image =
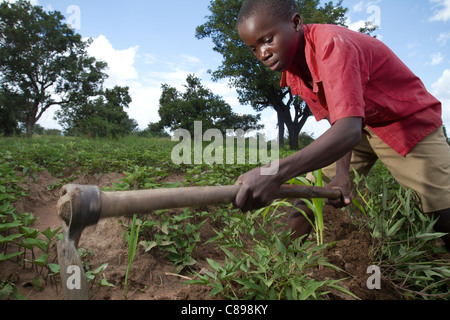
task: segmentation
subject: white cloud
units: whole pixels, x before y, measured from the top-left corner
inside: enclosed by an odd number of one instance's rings
[[[433,16],[428,20],[433,21],[441,21],[445,22],[450,19],[450,0],[430,0],[430,2],[435,4],[434,8],[438,8],[439,9],[435,10]]]
[[[101,35],[97,38],[93,39],[93,42],[88,49],[89,54],[97,59],[108,63],[108,68],[107,73],[109,77],[104,84],[108,87],[112,87],[116,85],[123,85],[123,83],[129,80],[135,79],[139,76],[134,66],[136,54],[139,48],[138,46],[133,47],[123,50],[115,50],[111,44],[105,36]]]
[[[438,44],[442,46],[445,46],[450,39],[450,32],[445,32],[447,33],[440,33],[440,34],[437,40]]]
[[[355,22],[352,22],[348,17],[346,23],[347,24],[349,29],[355,31],[359,31],[360,29],[365,27],[366,21],[364,20],[359,20]]]
[[[353,10],[356,12],[360,12],[363,11],[364,5],[364,1],[361,1],[359,2],[353,6]]]
[[[450,69],[445,69],[441,77],[432,86],[433,92],[438,98],[445,99],[450,99]]]
[[[355,4],[352,8],[353,13],[358,13],[360,16],[363,11],[367,14],[367,19],[361,19],[354,22],[351,21],[350,17],[347,17],[346,23],[351,30],[358,31],[366,25],[366,22],[370,22],[372,25],[376,26],[381,30],[381,8],[377,4],[381,2],[381,0],[376,0],[372,1],[361,1]]]
[[[442,103],[443,109],[443,116],[444,124],[448,130],[450,127],[450,69],[445,69],[441,77],[432,85],[433,93]]]
[[[431,55],[431,61],[426,63],[425,65],[428,66],[434,66],[438,65],[442,63],[444,59],[444,57],[440,51],[439,53],[435,53]]]

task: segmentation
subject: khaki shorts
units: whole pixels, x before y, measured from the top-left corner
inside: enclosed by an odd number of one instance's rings
[[[380,139],[371,131],[366,129],[370,135],[363,135],[363,140],[354,150],[351,165],[360,175],[367,175],[378,159],[382,161],[395,179],[403,186],[416,191],[421,201],[422,208],[425,213],[429,213],[439,211],[450,208],[450,148],[448,144],[442,126],[428,136],[422,141],[405,157],[399,155]],[[328,183],[335,176],[336,170],[335,164],[323,169],[324,181]],[[350,173],[353,178],[353,168]]]

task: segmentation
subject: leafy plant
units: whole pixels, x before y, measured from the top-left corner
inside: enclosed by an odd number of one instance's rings
[[[303,203],[305,203],[312,212],[314,217],[314,221],[312,221],[304,211],[299,208],[295,208],[306,218],[313,228],[316,235],[318,245],[323,245],[324,243],[323,233],[324,229],[323,210],[325,203],[324,199],[313,198],[315,199],[301,199]],[[322,169],[317,171],[313,172],[313,177],[315,178],[315,182],[308,181],[305,177],[298,177],[291,180],[287,183],[298,185],[314,186],[319,187],[323,187],[324,185],[322,174]],[[284,201],[279,204],[289,207],[294,207],[289,203]]]
[[[218,295],[226,299],[285,300],[321,300],[328,294],[330,289],[338,290],[356,298],[353,294],[338,285],[341,280],[334,280],[316,281],[307,274],[311,269],[319,266],[336,269],[322,254],[327,245],[318,246],[304,239],[297,239],[291,242],[290,234],[284,230],[284,225],[277,222],[286,213],[279,213],[279,204],[275,204],[270,207],[272,213],[268,214],[268,209],[262,209],[246,215],[235,213],[230,215],[228,222],[221,232],[216,231],[217,235],[208,241],[217,243],[226,255],[223,263],[207,259],[210,269],[203,274],[195,273],[197,278],[186,282],[188,284],[199,284],[211,287],[211,296]],[[265,219],[260,219],[265,210]]]
[[[195,219],[202,218],[202,213],[192,213],[190,209],[185,209],[183,213],[172,216],[167,215],[167,210],[159,211],[159,220],[148,220],[143,223],[143,229],[145,240],[141,241],[139,245],[143,246],[146,252],[156,248],[166,253],[166,257],[175,264],[175,272],[180,273],[186,267],[194,266],[197,262],[193,256],[196,248],[201,239],[199,230],[206,221],[206,219],[196,224]]]
[[[382,271],[382,277],[408,299],[448,299],[450,295],[450,262],[446,259],[438,257],[445,252],[444,248],[435,246],[435,241],[444,235],[433,231],[436,221],[432,217],[421,212],[413,190],[403,188],[394,181],[383,165],[379,164],[376,168],[377,175],[375,180],[373,176],[364,179],[366,189],[361,188],[363,179],[356,172],[355,183],[360,186],[357,190],[364,212],[368,218],[365,222],[373,237],[373,256],[375,263],[379,265]]]
[[[123,297],[126,297],[128,290],[128,280],[129,272],[133,262],[136,253],[137,243],[139,238],[139,234],[142,223],[142,220],[137,219],[137,215],[134,215],[133,218],[132,223],[130,227],[130,231],[125,234],[125,240],[128,245],[128,263],[124,283],[124,288]]]
[[[25,297],[23,296],[19,293],[15,284],[8,281],[0,280],[0,300],[25,300]]]
[[[82,247],[77,250],[81,260],[84,268],[87,281],[91,284],[90,288],[92,288],[96,282],[95,281],[108,266],[108,263],[103,264],[94,270],[91,269],[91,266],[88,258],[93,256],[94,253],[86,248],[87,247]],[[108,282],[104,275],[98,282],[99,285],[104,286],[113,287],[114,285]],[[58,267],[59,269],[59,264]]]

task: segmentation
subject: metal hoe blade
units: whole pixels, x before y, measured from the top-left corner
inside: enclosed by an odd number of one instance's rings
[[[58,214],[62,220],[63,238],[59,241],[57,246],[60,269],[60,274],[65,297],[68,300],[89,300],[89,290],[86,275],[80,258],[77,251],[79,240],[84,229],[89,226],[97,224],[100,217],[101,199],[98,187],[68,185],[62,188],[61,193],[61,197],[58,203]]]
[[[89,292],[87,280],[84,269],[76,248],[75,241],[70,239],[67,226],[63,226],[63,238],[59,241],[57,246],[60,269],[60,274],[65,298],[68,300],[89,300]]]

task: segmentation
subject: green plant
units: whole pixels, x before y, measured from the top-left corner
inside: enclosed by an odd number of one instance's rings
[[[8,281],[0,280],[0,300],[25,300],[25,297],[23,296],[19,293],[15,284]]]
[[[323,208],[325,204],[324,199],[313,198],[315,199],[301,199],[303,203],[305,203],[312,212],[314,217],[314,221],[312,221],[304,211],[298,208],[296,208],[308,221],[312,226],[315,233],[316,234],[317,244],[320,245],[324,244],[323,231],[324,231]],[[308,181],[305,177],[298,177],[291,180],[287,183],[298,185],[314,186],[319,187],[323,187],[324,185],[322,174],[322,170],[319,170],[312,173],[315,180],[315,182]],[[281,204],[288,207],[293,207],[290,203],[286,202],[282,202]]]
[[[133,262],[136,253],[137,243],[139,238],[139,234],[142,223],[141,219],[137,219],[137,215],[133,215],[133,219],[130,228],[129,232],[125,233],[125,240],[128,245],[128,263],[124,283],[124,288],[123,297],[126,297],[128,290],[128,280],[129,272]]]
[[[87,247],[82,247],[77,250],[81,260],[84,268],[87,281],[92,284],[90,285],[91,290],[95,283],[95,281],[107,267],[108,265],[107,263],[103,264],[94,270],[91,270],[91,266],[89,261],[89,257],[93,257],[94,253],[86,248]],[[104,275],[98,282],[99,285],[104,286],[113,287],[114,285],[108,282]]]
[[[444,235],[433,231],[436,221],[431,216],[422,213],[416,200],[416,196],[412,190],[403,188],[397,184],[382,165],[378,164],[376,168],[377,175],[376,179],[372,176],[363,179],[355,172],[355,184],[359,186],[357,190],[358,196],[362,202],[362,207],[367,219],[365,223],[371,232],[373,239],[373,250],[372,255],[375,263],[379,265],[382,271],[382,277],[408,299],[448,299],[450,295],[450,262],[446,259],[438,257],[445,252],[445,248],[436,246],[435,241]]]
[[[287,213],[279,212],[280,205],[276,202],[268,209],[263,209],[244,215],[234,212],[229,213],[228,221],[222,231],[216,231],[217,235],[208,241],[217,243],[226,256],[223,263],[207,259],[210,269],[203,274],[195,273],[196,278],[185,283],[190,284],[199,284],[211,287],[211,296],[218,295],[227,299],[286,300],[321,300],[328,294],[330,289],[338,290],[356,298],[353,294],[338,285],[341,280],[334,280],[316,281],[307,274],[315,267],[324,267],[337,269],[334,265],[330,264],[322,254],[327,245],[318,246],[304,239],[291,240],[289,232],[284,229],[285,225],[278,223],[279,219]],[[264,213],[265,218],[261,218]]]
[[[167,215],[168,210],[164,210],[156,212],[160,219],[148,220],[143,223],[143,231],[145,240],[141,241],[139,245],[143,246],[146,252],[156,248],[166,253],[166,257],[175,264],[175,272],[180,273],[186,267],[194,266],[197,262],[193,256],[196,248],[201,239],[199,230],[206,221],[196,222],[197,219],[202,219],[204,212],[200,213],[196,212],[192,213],[190,209],[185,209],[182,213],[172,216]]]

